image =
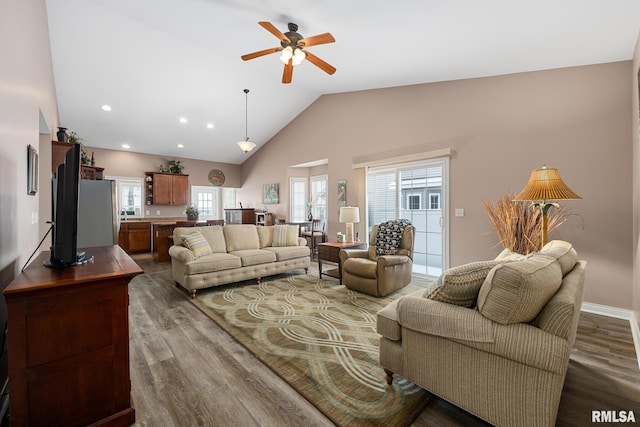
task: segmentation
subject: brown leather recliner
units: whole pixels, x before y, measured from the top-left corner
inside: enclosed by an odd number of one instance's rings
[[[380,297],[385,296],[411,283],[415,234],[415,227],[410,225],[405,228],[402,236],[397,255],[376,255],[375,248],[375,238],[379,225],[373,225],[368,249],[358,249],[340,250],[340,256],[342,267],[342,282],[347,288],[374,296]]]

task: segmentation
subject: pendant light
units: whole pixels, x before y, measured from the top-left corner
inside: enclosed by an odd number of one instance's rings
[[[246,154],[254,148],[255,148],[256,144],[250,141],[248,135],[248,97],[249,89],[244,89],[245,97],[245,139],[237,142],[238,145]]]

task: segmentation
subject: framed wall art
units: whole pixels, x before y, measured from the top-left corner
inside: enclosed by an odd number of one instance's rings
[[[262,192],[263,198],[263,204],[279,204],[279,185],[277,182],[272,184],[264,184]]]
[[[338,180],[338,213],[340,212],[340,208],[343,207],[347,206],[347,200],[346,187],[347,183],[345,179],[341,179],[343,180]]]
[[[38,154],[34,147],[28,144],[27,157],[27,195],[35,195],[38,190]]]

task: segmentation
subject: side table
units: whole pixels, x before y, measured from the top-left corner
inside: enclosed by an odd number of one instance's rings
[[[318,264],[319,276],[321,280],[323,274],[331,277],[338,278],[342,285],[341,263],[339,254],[342,249],[362,249],[366,248],[366,244],[363,242],[351,242],[347,243],[335,242],[318,243]],[[323,272],[322,265],[323,260],[328,262],[337,263],[337,268],[331,269]]]

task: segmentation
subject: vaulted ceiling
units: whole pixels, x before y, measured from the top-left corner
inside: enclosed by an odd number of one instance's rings
[[[323,94],[362,90],[627,60],[631,59],[640,28],[640,0],[550,0],[528,1],[496,0],[405,0],[399,1],[349,0],[46,0],[60,123],[82,136],[88,146],[118,150],[126,143],[131,151],[239,164],[249,157],[235,143],[245,137],[245,128],[258,149]],[[330,31],[337,42],[310,47],[309,51],[338,69],[332,77],[307,61],[294,68],[292,84],[281,84],[283,66],[276,53],[244,62],[240,55],[280,45],[278,39],[257,24],[267,20],[286,33],[289,21],[299,24],[298,32],[306,37]],[[248,88],[248,124],[245,120],[245,88]],[[102,111],[101,105],[110,105],[111,111]]]

